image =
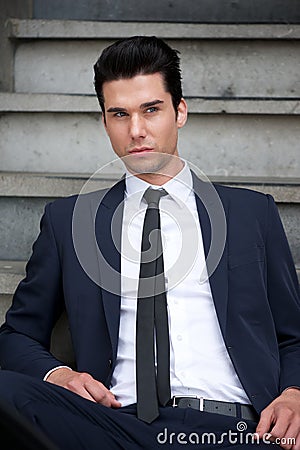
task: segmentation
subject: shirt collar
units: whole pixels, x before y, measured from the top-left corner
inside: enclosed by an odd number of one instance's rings
[[[181,208],[185,205],[189,195],[193,188],[193,183],[191,171],[187,163],[183,160],[184,165],[182,169],[175,177],[168,181],[162,186],[152,185],[141,179],[137,177],[132,175],[129,171],[126,171],[125,183],[126,189],[125,193],[126,197],[131,199],[135,203],[137,207],[140,207],[144,193],[147,188],[151,187],[154,189],[159,189],[163,187],[166,191],[178,204]]]

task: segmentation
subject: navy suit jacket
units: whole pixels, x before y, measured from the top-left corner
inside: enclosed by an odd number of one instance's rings
[[[42,379],[48,370],[62,364],[49,351],[52,328],[64,307],[67,311],[77,370],[87,372],[109,387],[116,359],[119,328],[120,306],[120,255],[118,250],[121,239],[122,211],[125,183],[123,179],[110,189],[80,196],[80,206],[78,210],[78,196],[58,200],[46,206],[39,236],[33,247],[33,253],[27,265],[25,278],[17,288],[12,305],[0,330],[0,363],[3,368],[28,374]],[[290,251],[275,204],[271,196],[247,190],[214,185],[224,209],[227,225],[227,234],[225,248],[218,266],[209,279],[218,319],[226,347],[242,384],[258,413],[288,386],[300,386],[300,309],[298,281]],[[208,214],[201,199],[196,199],[206,256],[211,244],[212,228]],[[81,221],[81,239],[73,239],[77,232],[72,219],[78,213]],[[84,270],[77,256],[84,250],[91,258]],[[197,192],[205,192],[207,184],[194,177],[194,186]],[[214,208],[213,199],[209,207]],[[88,228],[92,225],[94,233]]]

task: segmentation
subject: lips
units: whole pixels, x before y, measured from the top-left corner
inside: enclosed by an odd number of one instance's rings
[[[143,147],[137,148],[138,147],[134,148],[130,150],[129,149],[129,154],[139,154],[153,151],[153,148],[147,147]]]

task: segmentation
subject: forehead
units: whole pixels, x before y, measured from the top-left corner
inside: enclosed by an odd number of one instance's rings
[[[140,75],[127,79],[122,79],[105,82],[103,85],[103,93],[105,106],[106,108],[119,106],[122,107],[138,104],[139,105],[146,102],[151,101],[154,99],[161,99],[166,100],[171,97],[169,93],[166,92],[162,76],[159,72],[154,74],[146,75]]]

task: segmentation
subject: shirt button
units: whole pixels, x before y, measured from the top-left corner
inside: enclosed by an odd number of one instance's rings
[[[182,336],[181,335],[177,335],[177,339],[178,341],[182,341]]]

